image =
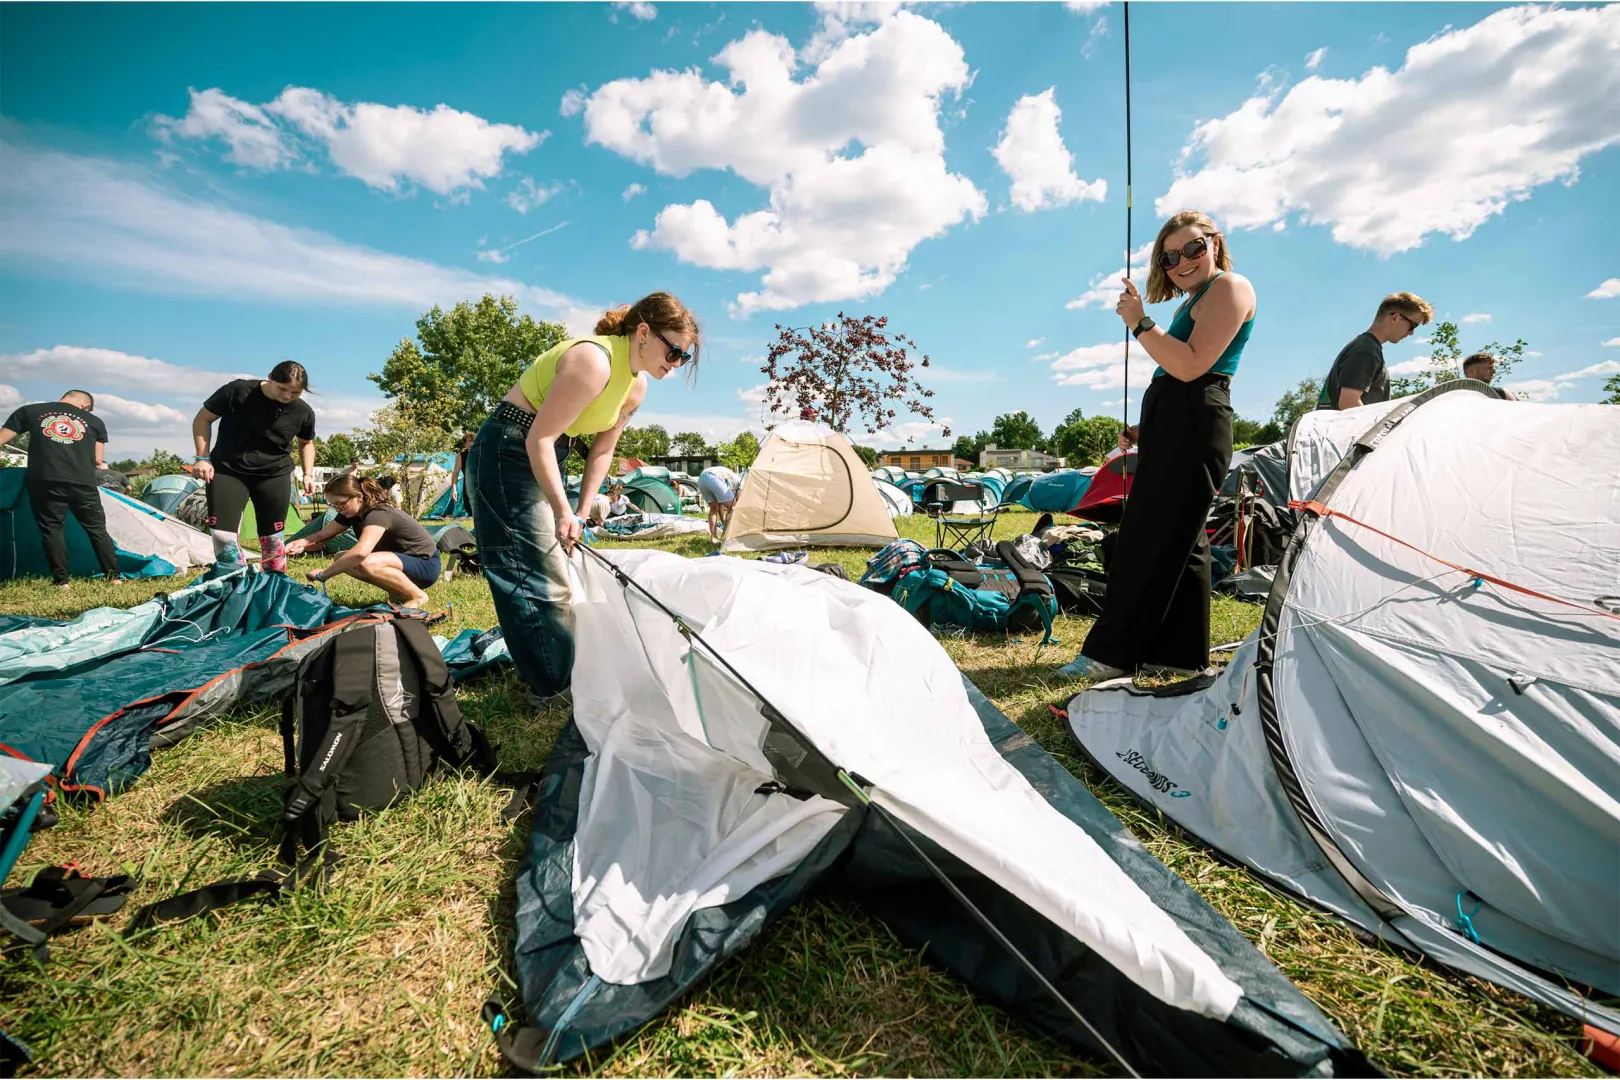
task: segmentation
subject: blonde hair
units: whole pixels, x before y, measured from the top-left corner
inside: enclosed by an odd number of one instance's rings
[[[324,489],[329,505],[333,494],[345,498],[359,496],[363,503],[363,512],[381,506],[391,505],[391,500],[387,492],[377,480],[369,476],[357,477],[352,474],[338,475],[326,483]]]
[[[692,336],[693,359],[690,366],[695,369],[697,362],[700,332],[697,321],[689,309],[670,293],[660,291],[649,294],[633,304],[620,306],[606,311],[596,324],[595,331],[596,335],[625,336],[633,333],[641,323],[646,323],[652,330],[660,332],[685,332]]]
[[[1230,270],[1233,265],[1225,240],[1210,217],[1202,212],[1190,209],[1179,212],[1167,220],[1158,233],[1151,252],[1146,294],[1147,303],[1160,303],[1172,299],[1185,291],[1174,284],[1159,263],[1167,237],[1181,228],[1192,226],[1200,227],[1215,249],[1215,268],[1220,271]]]
[[[1377,309],[1375,320],[1383,318],[1392,312],[1399,312],[1412,317],[1420,325],[1429,323],[1433,316],[1433,307],[1415,294],[1405,291],[1386,296]]]

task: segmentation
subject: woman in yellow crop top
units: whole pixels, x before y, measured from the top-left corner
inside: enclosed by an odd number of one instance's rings
[[[573,632],[566,559],[581,535],[589,505],[612,464],[619,436],[644,398],[648,377],[659,380],[682,368],[695,368],[699,337],[697,322],[686,306],[668,293],[658,292],[602,315],[592,336],[563,341],[535,359],[480,429],[467,453],[466,484],[482,566],[516,671],[538,699],[552,699],[568,688],[573,658]],[[576,446],[586,460],[576,506],[571,506],[562,463]]]

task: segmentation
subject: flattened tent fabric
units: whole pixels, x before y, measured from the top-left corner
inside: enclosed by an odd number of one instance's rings
[[[102,487],[98,491],[110,535],[118,551],[120,572],[132,576],[168,576],[196,565],[210,565],[214,559],[210,540],[181,522],[137,500]],[[25,469],[0,469],[0,581],[25,576],[49,576],[42,541],[35,523],[24,482]],[[99,576],[100,568],[82,526],[70,515],[64,527],[71,575]]]
[[[1268,597],[1263,623],[1217,680],[1196,680],[1161,695],[1114,687],[1084,691],[1069,704],[1070,733],[1094,760],[1184,829],[1275,882],[1381,937],[1617,1033],[1620,1012],[1570,987],[1620,995],[1620,889],[1620,609],[1613,554],[1620,549],[1620,415],[1613,406],[1509,403],[1454,383],[1377,409],[1307,413],[1292,433],[1290,487],[1317,504],[1301,517]]]
[[[620,539],[661,539],[675,536],[705,534],[709,531],[706,519],[675,514],[648,513],[644,514],[624,514],[607,519],[600,528],[603,535]]]
[[[129,609],[98,608],[68,623],[17,629],[0,635],[0,753],[52,765],[59,788],[104,797],[126,787],[149,768],[151,746],[172,744],[209,717],[234,707],[253,704],[290,688],[297,659],[330,632],[365,615],[334,604],[319,591],[280,574],[240,568]]]
[[[1086,789],[966,683],[928,631],[886,597],[802,567],[635,551],[586,558],[575,589],[574,717],[548,763],[517,888],[515,963],[529,1020],[547,1035],[535,1044],[540,1062],[572,1059],[653,1017],[819,882],[851,893],[985,997],[1078,1044],[1090,1037],[938,884],[895,828],[919,845],[1122,1056],[1145,1074],[1327,1075],[1366,1068],[1323,1015],[1174,873],[1151,857]],[[797,629],[790,637],[761,630],[785,621]],[[649,596],[682,616],[678,626]],[[649,801],[668,811],[648,817]]]
[[[765,550],[786,547],[828,546],[880,546],[899,537],[885,503],[847,438],[824,424],[808,421],[788,421],[770,432],[746,478],[728,527],[724,550],[728,552]]]

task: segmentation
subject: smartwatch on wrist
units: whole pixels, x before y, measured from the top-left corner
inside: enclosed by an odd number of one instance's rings
[[[1144,316],[1131,331],[1133,337],[1139,338],[1145,332],[1152,329],[1156,326],[1155,322],[1150,317]]]

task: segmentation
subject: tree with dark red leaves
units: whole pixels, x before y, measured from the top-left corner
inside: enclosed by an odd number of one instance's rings
[[[902,334],[886,332],[888,318],[868,315],[856,319],[840,311],[836,321],[810,327],[776,327],[779,335],[760,371],[768,377],[766,404],[776,415],[803,415],[810,409],[835,430],[846,433],[852,421],[860,421],[874,432],[892,427],[902,406],[908,413],[932,421],[935,415],[928,401],[935,393],[918,382],[914,370],[930,366],[929,357],[911,358],[917,343]]]

